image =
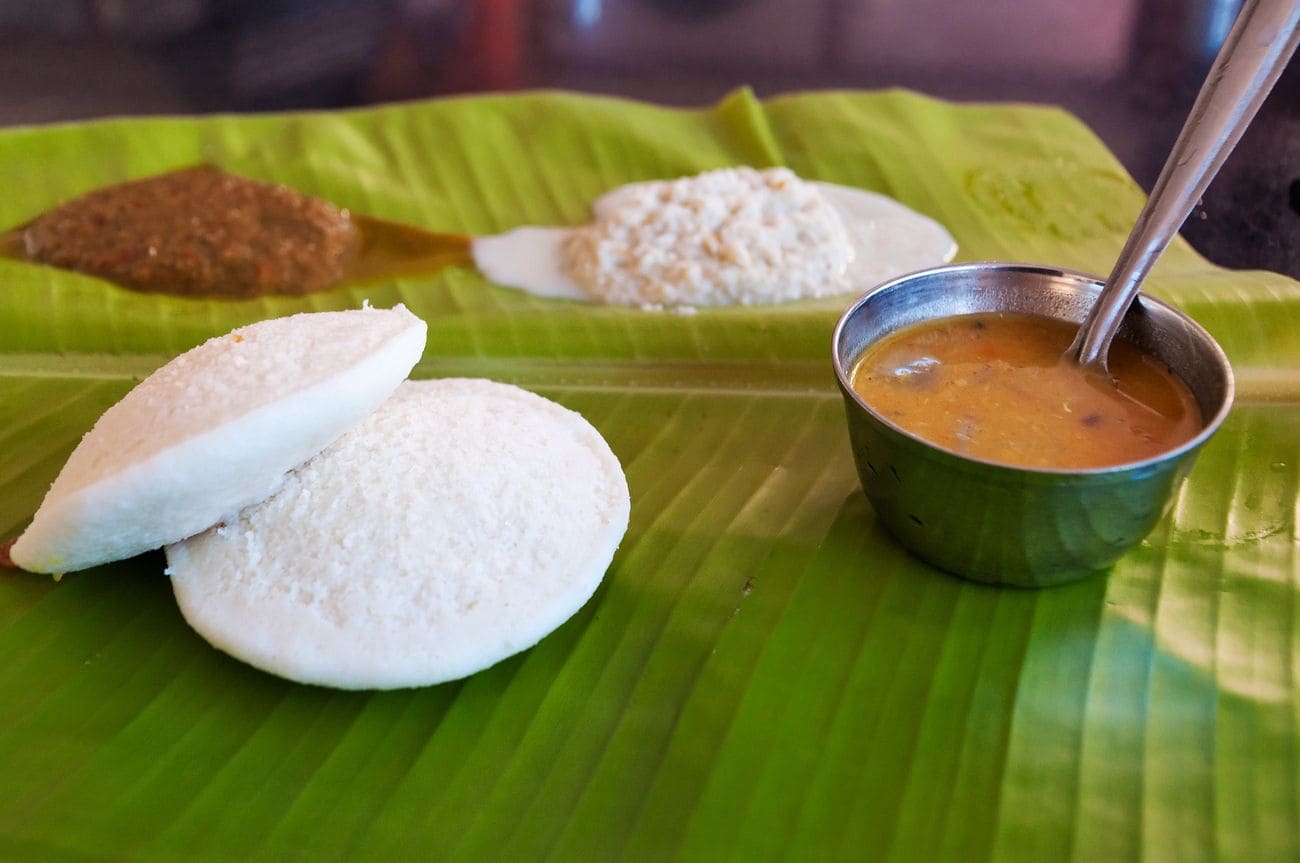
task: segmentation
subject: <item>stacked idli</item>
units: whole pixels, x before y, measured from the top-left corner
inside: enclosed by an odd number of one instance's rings
[[[581,415],[517,387],[479,379],[405,380],[424,349],[426,326],[403,307],[294,315],[253,324],[199,346],[164,365],[105,413],[74,451],[10,556],[19,567],[40,572],[69,572],[164,546],[173,590],[186,621],[214,646],[265,671],[298,681],[350,689],[421,686],[466,676],[531,646],[575,613],[597,588],[628,525],[630,502],[622,467],[602,437]]]

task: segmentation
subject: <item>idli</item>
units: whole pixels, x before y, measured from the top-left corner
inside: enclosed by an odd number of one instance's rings
[[[273,492],[288,470],[312,457],[382,403],[406,377],[424,350],[426,324],[400,306],[389,310],[372,309],[300,314],[252,324],[208,341],[163,365],[103,414],[74,450],[27,528],[10,549],[13,562],[29,571],[61,573],[129,557],[196,534]]]
[[[386,402],[320,454],[291,473],[273,496],[238,513],[225,523],[167,548],[168,570],[180,609],[191,626],[217,648],[260,669],[297,681],[347,689],[416,687],[467,676],[535,644],[577,611],[597,588],[627,527],[631,502],[621,465],[602,437],[581,415],[519,388],[483,379],[446,379],[403,383]]]

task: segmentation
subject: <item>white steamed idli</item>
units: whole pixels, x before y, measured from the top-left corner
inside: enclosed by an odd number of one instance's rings
[[[258,668],[296,681],[350,689],[421,686],[467,676],[531,646],[575,613],[596,590],[626,529],[631,502],[620,463],[597,431],[579,414],[516,387],[484,380],[447,379],[405,383],[369,417],[287,478],[276,494],[209,531],[167,548],[168,569],[181,611],[191,626],[216,647]]]
[[[65,572],[126,558],[193,535],[272,492],[290,469],[312,457],[385,400],[411,370],[423,351],[426,335],[425,323],[401,306],[388,310],[373,309],[301,314],[256,323],[212,339],[164,364],[104,414],[71,454],[28,527],[10,549],[16,565],[35,572]]]

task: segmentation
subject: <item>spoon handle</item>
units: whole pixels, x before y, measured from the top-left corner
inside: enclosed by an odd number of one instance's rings
[[[1190,114],[1099,297],[1086,318],[1068,354],[1081,365],[1103,369],[1110,344],[1139,287],[1241,137],[1300,41],[1300,0],[1246,0],[1201,89]]]

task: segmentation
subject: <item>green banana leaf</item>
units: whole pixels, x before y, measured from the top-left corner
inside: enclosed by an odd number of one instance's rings
[[[91,278],[12,260],[0,264],[0,539],[19,532],[69,452],[102,411],[169,356],[242,323],[294,311],[405,303],[430,323],[428,349],[414,376],[477,375],[520,384],[584,413],[624,462],[633,498],[631,527],[602,586],[583,610],[535,648],[463,681],[407,692],[347,693],[286,683],[220,655],[187,628],[174,605],[159,553],[54,579],[0,571],[0,860],[617,860],[1300,860],[1300,612],[1296,522],[1300,461],[1300,285],[1275,274],[1218,270],[1178,242],[1158,265],[1148,291],[1183,308],[1219,338],[1239,374],[1239,402],[1155,532],[1107,574],[1045,591],[999,589],[961,581],[913,560],[883,533],[857,483],[829,358],[831,326],[850,298],[679,315],[545,300],[493,285],[466,268],[292,298],[207,302],[134,293]],[[731,165],[788,165],[801,175],[884,192],[948,225],[960,244],[959,260],[1016,258],[1106,273],[1144,199],[1138,187],[1084,125],[1060,110],[1016,105],[955,106],[905,92],[801,94],[761,101],[741,90],[713,108],[690,111],[559,93],[451,99],[352,112],[126,120],[0,131],[0,227],[14,225],[91,188],[198,162],[293,186],[360,212],[444,231],[488,234],[523,224],[579,224],[592,198],[619,184]]]

